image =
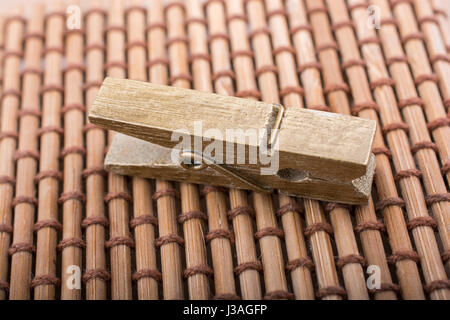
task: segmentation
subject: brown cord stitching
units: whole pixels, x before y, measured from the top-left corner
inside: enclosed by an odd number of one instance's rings
[[[147,64],[147,68],[150,68],[157,64],[161,64],[167,66],[169,65],[169,60],[165,58],[154,58],[156,59],[148,60]]]
[[[198,274],[202,274],[207,276],[211,276],[213,275],[213,271],[209,266],[205,265],[199,265],[197,266],[185,268],[183,275],[185,279],[186,279],[193,276]]]
[[[108,175],[107,174],[106,170],[102,167],[90,167],[92,168],[88,168],[82,171],[82,177],[86,179],[87,178],[92,175],[96,174],[100,175],[104,177]]]
[[[245,271],[250,270],[254,270],[260,272],[263,270],[261,263],[258,261],[254,261],[252,262],[248,262],[242,263],[235,267],[234,269],[234,273],[238,276],[244,272]]]
[[[105,195],[104,200],[107,204],[108,203],[112,200],[121,199],[121,200],[130,201],[132,200],[131,196],[126,192],[111,192]]]
[[[349,254],[349,255],[341,257],[338,258],[336,263],[337,267],[341,269],[348,264],[360,264],[363,266],[364,266],[366,265],[366,261],[361,255],[357,254]]]
[[[180,37],[175,37],[168,39],[167,38],[166,45],[168,47],[172,45],[173,44],[180,42],[184,44],[187,44],[188,42],[188,38],[184,36],[178,36]]]
[[[185,26],[188,26],[193,23],[198,23],[206,26],[207,24],[207,20],[201,17],[190,17],[185,20]]]
[[[375,36],[373,37],[369,37],[365,39],[359,39],[357,43],[359,47],[360,47],[371,44],[381,45],[381,42],[379,38]]]
[[[330,224],[326,223],[318,222],[320,223],[315,223],[308,226],[304,231],[304,235],[309,238],[310,237],[315,233],[321,231],[323,231],[331,235],[333,234],[333,230]]]
[[[299,214],[303,214],[304,212],[302,208],[296,203],[287,203],[279,208],[276,213],[277,216],[280,217],[289,212],[295,212]]]
[[[171,76],[169,80],[170,83],[172,84],[177,81],[179,80],[183,80],[191,82],[193,80],[190,74],[186,73],[179,73],[181,74]]]
[[[253,52],[249,50],[234,50],[236,51],[232,51],[230,57],[233,59],[238,57],[245,56],[251,58],[255,57],[254,56]]]
[[[292,54],[295,55],[296,53],[295,49],[291,46],[279,46],[278,48],[274,48],[273,50],[273,54],[274,56],[279,54],[282,53],[287,52]]]
[[[176,243],[180,245],[180,246],[184,246],[184,239],[180,237],[181,236],[174,234],[169,235],[161,236],[155,240],[155,246],[159,248],[160,247],[167,244],[172,243]]]
[[[134,48],[135,47],[141,47],[142,49],[146,49],[147,47],[147,43],[145,41],[141,41],[137,40],[138,41],[131,41],[126,44],[126,50],[130,50]]]
[[[411,260],[417,263],[421,260],[420,259],[419,255],[414,251],[410,250],[405,250],[403,251],[399,251],[395,252],[387,259],[389,264],[395,264],[400,261],[407,260]]]
[[[413,0],[390,0],[389,4],[391,9],[394,10],[394,9],[398,4],[402,4],[403,3],[413,5]]]
[[[327,14],[328,12],[327,8],[323,6],[317,6],[319,7],[312,8],[308,8],[307,10],[307,14],[310,15],[318,13],[323,13]]]
[[[433,82],[437,84],[439,82],[439,78],[434,74],[430,74],[428,75],[424,75],[418,76],[415,80],[415,84],[418,86],[422,84],[424,82],[429,81]]]
[[[234,20],[240,20],[246,23],[247,21],[247,17],[245,15],[237,14],[233,14],[235,15],[231,15],[226,18],[227,25],[228,24]]]
[[[134,217],[129,223],[131,229],[133,229],[140,225],[147,224],[151,224],[155,226],[159,225],[158,224],[158,221],[156,217],[152,215],[139,215],[141,216]]]
[[[116,246],[123,245],[134,248],[135,244],[134,242],[130,237],[122,236],[116,236],[118,237],[111,238],[105,243],[105,247],[107,248],[111,248]]]
[[[334,84],[329,84],[325,87],[323,91],[325,95],[339,91],[344,91],[345,93],[349,93],[350,91],[350,89],[347,84],[343,83],[336,83]]]
[[[45,228],[52,228],[56,230],[60,230],[62,229],[62,225],[56,220],[50,219],[46,220],[43,220],[36,222],[33,228],[33,231],[37,232],[42,229]]]
[[[95,87],[101,87],[102,83],[102,81],[88,81],[90,82],[86,82],[82,87],[83,91],[87,91],[92,88]]]
[[[70,146],[72,147],[67,147],[61,150],[60,154],[60,158],[63,158],[71,154],[78,154],[84,156],[86,153],[86,151],[84,147],[78,146]]]
[[[395,81],[394,81],[390,78],[383,78],[373,81],[370,82],[370,86],[371,90],[375,90],[377,87],[382,86],[393,86],[395,85]]]
[[[76,247],[82,249],[86,247],[86,243],[82,239],[74,237],[70,237],[72,238],[68,238],[61,240],[57,246],[57,250],[61,251],[68,247]]]
[[[417,105],[423,108],[424,107],[424,103],[422,99],[417,97],[413,97],[411,98],[403,99],[399,100],[398,106],[400,110],[406,107],[411,106]]]
[[[420,32],[416,32],[418,33],[413,33],[402,37],[401,41],[403,45],[406,45],[408,41],[415,40],[424,41],[425,39],[424,35]]]
[[[380,26],[389,25],[393,25],[394,27],[398,27],[398,23],[397,19],[396,19],[392,17],[387,17],[389,18],[381,18],[380,21]]]
[[[436,62],[441,61],[445,62],[450,63],[450,56],[445,54],[437,54],[430,58],[430,61],[433,65]]]
[[[380,287],[379,288],[369,289],[369,293],[374,294],[378,293],[379,292],[392,291],[398,294],[399,292],[400,294],[400,286],[392,283],[380,283]]]
[[[207,185],[202,188],[201,193],[202,196],[206,196],[208,193],[213,192],[218,192],[227,193],[228,190],[224,187],[215,186],[209,185]]]
[[[445,127],[449,125],[450,123],[450,119],[448,118],[439,118],[432,121],[427,124],[427,128],[431,131],[433,131],[441,127]]]
[[[444,100],[444,105],[448,110],[450,107],[450,98],[448,98]]]
[[[436,8],[433,8],[433,13],[436,15],[442,15],[446,18],[448,18],[447,12],[445,10]]]
[[[162,281],[162,274],[158,270],[150,269],[142,269],[140,270],[135,272],[132,276],[132,280],[136,282],[144,278],[151,278],[155,280],[156,281]]]
[[[272,73],[278,74],[278,68],[276,66],[272,65],[265,65],[267,66],[262,66],[256,69],[255,72],[255,76],[258,77],[262,74],[265,73],[270,72],[274,72]]]
[[[382,130],[383,134],[386,135],[391,132],[397,130],[402,130],[406,132],[410,131],[409,130],[409,126],[405,123],[401,122],[397,123],[393,123],[385,125]]]
[[[421,141],[423,142],[418,142],[413,145],[411,149],[411,152],[414,154],[423,149],[432,149],[434,152],[438,152],[439,151],[437,145],[434,143],[430,141]]]
[[[39,152],[32,150],[17,150],[14,155],[14,160],[17,161],[24,158],[31,158],[37,160],[39,160],[40,155]]]
[[[14,15],[9,17],[4,20],[4,26],[5,30],[8,26],[6,26],[10,23],[17,21],[22,23],[25,24],[27,23],[27,20],[23,17],[18,15]]]
[[[63,177],[61,173],[58,171],[48,170],[46,171],[42,171],[37,174],[34,179],[36,183],[37,183],[44,179],[49,178],[53,178],[60,181],[64,178]]]
[[[217,39],[221,39],[226,41],[230,41],[230,38],[227,34],[223,33],[213,33],[215,34],[210,34],[207,39],[208,43],[212,43],[211,42]]]
[[[333,23],[331,27],[332,31],[338,31],[338,29],[345,27],[349,27],[353,29],[355,28],[353,21],[341,21],[343,22],[339,22]]]
[[[302,31],[306,31],[312,33],[313,31],[312,27],[308,25],[301,25],[294,27],[290,30],[290,33],[293,37],[297,32]]]
[[[225,4],[224,0],[206,0],[203,4],[204,8],[207,8],[208,5],[212,3],[217,2],[223,4]]]
[[[302,267],[306,267],[308,269],[312,272],[314,269],[314,264],[310,258],[308,257],[301,257],[290,261],[286,264],[285,268],[287,272],[291,272],[298,268]]]
[[[332,42],[326,44],[318,45],[316,48],[316,52],[319,53],[322,51],[332,49],[338,51],[339,51],[339,48],[336,42],[332,41]]]
[[[106,33],[110,32],[115,31],[126,33],[126,28],[124,26],[120,25],[109,25],[111,26],[107,26],[104,31]]]
[[[107,70],[111,68],[120,68],[126,70],[128,66],[125,62],[121,61],[108,61],[104,66],[104,70]]]
[[[444,251],[441,255],[442,261],[445,263],[450,260],[450,250],[448,250]]]
[[[235,96],[238,97],[243,98],[247,98],[252,97],[258,99],[261,97],[261,93],[257,90],[255,89],[251,89],[249,90],[243,90],[236,92]]]
[[[447,280],[436,280],[429,283],[424,286],[424,290],[429,294],[437,290],[446,289],[450,290],[450,281],[446,279]]]
[[[13,229],[11,225],[4,224],[0,224],[0,232],[8,233],[12,233],[13,231]]]
[[[276,15],[280,15],[286,18],[287,17],[287,13],[285,9],[283,8],[284,9],[279,9],[273,10],[269,12],[266,13],[266,19],[270,20],[269,19]]]
[[[374,155],[378,155],[383,154],[390,158],[392,157],[390,150],[385,147],[377,147],[379,148],[374,148],[373,147],[372,152]]]
[[[104,129],[100,127],[91,123],[87,123],[83,128],[83,132],[86,133],[89,131],[95,129],[102,130]]]
[[[327,112],[331,112],[331,108],[325,105],[311,105],[313,106],[309,106],[308,109],[313,110]]]
[[[425,16],[417,19],[418,24],[420,25],[424,23],[430,22],[439,25],[439,22],[437,18],[433,16]]]
[[[350,5],[348,6],[348,10],[351,11],[358,9],[362,9],[366,10],[368,7],[368,5],[364,3],[355,3],[357,4]]]
[[[25,203],[32,205],[36,205],[38,204],[38,200],[34,197],[28,196],[16,196],[13,200],[11,205],[14,207],[20,204]]]
[[[409,221],[407,224],[408,229],[411,230],[416,228],[419,227],[426,226],[435,229],[437,228],[437,224],[435,220],[432,217],[428,216],[424,216],[420,217],[417,217],[409,220]]]
[[[163,197],[168,196],[175,197],[179,198],[180,196],[179,192],[177,190],[171,189],[164,189],[166,190],[161,190],[157,191],[153,194],[152,199],[156,201],[157,200]]]
[[[241,300],[241,296],[240,298],[238,295],[231,293],[223,293],[221,294],[216,294],[213,298],[213,300]]]
[[[85,46],[84,51],[84,52],[87,56],[91,50],[96,50],[105,51],[105,46],[101,43],[93,43],[95,44],[90,44]]]
[[[263,298],[265,300],[292,300],[295,298],[294,294],[291,293],[286,291],[281,290],[277,290],[277,291],[268,292]]]
[[[366,67],[366,62],[362,60],[358,59],[349,59],[341,64],[341,68],[344,70],[348,69],[349,68],[358,66],[362,67]]]
[[[64,114],[68,112],[73,110],[77,110],[82,112],[86,112],[86,107],[83,105],[79,103],[74,103],[65,105],[64,106],[61,110],[61,114]]]
[[[258,230],[254,235],[256,240],[259,240],[264,237],[269,236],[275,236],[280,238],[284,238],[284,233],[281,229],[274,227],[268,227]]]
[[[426,201],[427,205],[431,206],[432,205],[439,202],[450,202],[450,193],[441,193],[439,194],[435,194],[429,195],[426,197]]]
[[[262,28],[258,28],[251,31],[249,35],[250,38],[253,38],[259,35],[265,35],[270,36],[270,30],[266,27],[260,27]]]
[[[63,68],[63,72],[65,73],[76,70],[77,71],[84,72],[85,70],[85,66],[82,64],[81,64],[72,63],[67,65]]]
[[[21,75],[24,76],[28,74],[28,73],[38,75],[36,76],[41,76],[43,72],[42,71],[40,68],[29,67],[25,67],[21,72]]]
[[[358,224],[355,228],[355,232],[358,233],[364,232],[367,231],[376,231],[385,232],[386,230],[386,226],[382,223],[378,221],[365,221],[367,222],[362,222]]]
[[[146,28],[147,33],[148,32],[155,28],[159,28],[165,30],[166,30],[167,27],[165,23],[163,22],[155,22],[148,24]]]
[[[69,191],[71,192],[66,192],[62,193],[59,199],[58,198],[58,203],[62,204],[67,201],[72,200],[77,200],[81,202],[85,202],[86,198],[85,197],[81,192],[77,191]]]
[[[44,47],[43,54],[46,55],[52,53],[56,53],[62,55],[64,55],[64,49],[65,48],[61,47],[54,46]]]
[[[0,100],[3,101],[5,97],[10,96],[10,95],[16,97],[18,99],[22,98],[21,97],[21,92],[19,90],[11,89],[6,89],[8,90],[4,90],[2,93]]]
[[[200,53],[196,53],[194,54],[190,54],[189,59],[188,58],[189,63],[192,63],[196,61],[197,60],[205,60],[206,62],[210,62],[211,59],[210,58],[209,54]]]
[[[229,210],[227,214],[229,219],[231,220],[238,216],[238,215],[245,214],[251,216],[249,217],[253,217],[255,216],[255,212],[252,207],[246,206],[239,206]]]
[[[8,250],[8,254],[11,256],[18,252],[27,252],[31,254],[36,252],[36,249],[34,245],[29,243],[13,243]]]
[[[279,91],[279,94],[283,99],[286,95],[294,93],[297,94],[302,95],[304,94],[304,90],[302,87],[298,86],[287,86],[285,87]]]
[[[109,226],[109,222],[108,221],[105,217],[99,216],[94,216],[90,217],[86,217],[82,222],[81,226],[84,228],[86,228],[92,225],[100,225],[106,228]]]
[[[376,211],[382,211],[388,207],[393,206],[404,207],[405,205],[405,201],[402,199],[398,197],[390,197],[392,198],[387,198],[383,200],[380,200],[376,203],[375,208]]]
[[[422,176],[422,172],[416,169],[405,169],[407,170],[398,171],[394,178],[396,182],[397,181],[398,181],[405,178],[414,177],[421,178]]]
[[[337,295],[342,297],[345,298],[346,296],[347,295],[345,290],[340,286],[327,286],[329,287],[324,287],[319,289],[316,294],[317,298],[320,299],[321,299],[327,296],[333,295]]]
[[[87,10],[86,10],[84,14],[84,16],[86,19],[90,16],[88,15],[95,14],[106,15],[107,13],[107,11],[101,8],[91,8]]]
[[[71,35],[77,34],[81,36],[85,35],[85,30],[81,29],[66,29],[64,32],[64,37],[67,37]]]
[[[362,111],[367,109],[371,109],[375,111],[375,112],[379,112],[380,111],[379,107],[376,103],[372,101],[367,101],[369,102],[365,102],[353,105],[352,110],[352,115],[356,116],[357,115]]]
[[[15,183],[15,178],[7,176],[0,176],[0,184],[9,184],[14,185]]]
[[[0,280],[0,290],[2,290],[6,293],[9,292],[9,283],[8,283],[4,281]]]
[[[330,202],[332,203],[327,203],[324,207],[325,211],[328,213],[329,213],[334,210],[340,208],[340,209],[344,209],[350,211],[350,209],[351,209],[349,205],[338,203]]]
[[[3,58],[2,56],[3,65],[8,57],[9,59],[10,55],[11,57],[15,57],[19,59],[22,59],[23,57],[23,53],[19,51],[9,50],[5,50],[3,53]]]
[[[99,279],[105,281],[105,282],[110,280],[112,278],[111,277],[110,273],[103,269],[99,268],[95,269],[92,269],[88,271],[83,275],[82,280],[85,284],[90,281],[95,279]]]
[[[312,68],[318,69],[318,71],[322,70],[322,68],[321,63],[313,61],[315,62],[304,63],[304,64],[299,66],[297,70],[300,74],[301,73],[307,69]]]
[[[224,70],[216,72],[212,75],[212,81],[216,81],[218,79],[222,77],[231,77],[229,78],[234,79],[235,77],[235,75],[233,71],[231,70]]]
[[[442,166],[441,170],[442,174],[445,174],[450,171],[450,160],[448,161]]]
[[[124,12],[126,15],[130,14],[131,11],[139,11],[143,14],[145,14],[147,12],[147,8],[143,6],[135,5],[131,6],[130,6],[125,9]]]
[[[179,223],[183,223],[189,220],[194,219],[198,219],[207,220],[207,216],[202,212],[198,210],[192,210],[194,211],[189,211],[181,214],[181,215],[178,216],[178,221]]]
[[[205,237],[206,241],[209,242],[215,239],[221,238],[223,239],[227,239],[232,243],[234,243],[234,237],[233,233],[229,230],[221,229],[218,229],[214,230],[210,230],[208,234]]]
[[[64,134],[64,130],[61,127],[57,126],[45,126],[47,127],[43,127],[39,129],[38,129],[36,133],[38,137],[44,135],[42,134],[51,133],[56,133],[62,135]]]
[[[391,57],[386,60],[386,65],[389,66],[390,66],[395,63],[408,63],[408,61],[407,57],[403,56],[393,56],[395,57]]]
[[[35,276],[31,283],[31,287],[34,288],[38,286],[49,285],[59,286],[60,284],[60,280],[52,275],[41,275],[39,276]]]

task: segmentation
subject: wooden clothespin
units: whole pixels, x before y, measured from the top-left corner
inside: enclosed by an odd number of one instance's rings
[[[89,114],[90,122],[121,133],[115,136],[105,160],[106,169],[120,174],[240,188],[266,192],[276,189],[283,193],[328,201],[356,204],[366,204],[370,195],[375,164],[371,148],[377,124],[371,120],[297,108],[286,109],[280,105],[136,81],[120,79],[106,78],[100,89]]]

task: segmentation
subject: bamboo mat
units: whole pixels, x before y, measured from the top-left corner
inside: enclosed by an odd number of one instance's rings
[[[450,169],[450,132],[449,125],[450,89],[450,25],[447,0],[237,0],[141,1],[94,1],[81,11],[81,29],[69,29],[69,20],[78,15],[77,7],[69,7],[66,25],[66,3],[52,2],[34,6],[26,18],[21,8],[11,8],[0,24],[1,91],[0,139],[0,299],[419,299],[450,299]],[[103,171],[104,156],[113,134],[90,124],[86,114],[105,75],[153,82],[282,104],[289,108],[308,108],[365,117],[377,121],[378,129],[373,149],[377,165],[372,198],[367,206],[352,207],[285,196],[120,176]],[[374,22],[380,24],[378,29],[369,26]],[[375,15],[366,10],[371,5]]]

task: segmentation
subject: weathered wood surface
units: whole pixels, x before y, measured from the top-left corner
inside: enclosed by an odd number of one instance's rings
[[[225,129],[260,129],[272,127],[278,111],[274,105],[250,100],[203,93],[196,91],[157,85],[135,81],[107,78],[104,83],[93,105],[89,116],[92,122],[154,143],[138,142],[132,143],[121,135],[114,139],[105,162],[107,169],[122,174],[215,184],[240,188],[246,187],[234,180],[209,168],[202,170],[187,170],[171,158],[172,149],[179,141],[171,141],[171,135],[174,131],[182,129],[195,136],[193,121],[202,120],[203,134],[208,137],[206,130],[213,128],[223,133],[224,141],[237,145],[234,140],[227,140]],[[278,189],[288,194],[301,195],[323,200],[351,203],[366,203],[368,198],[373,174],[373,165],[370,155],[371,145],[375,129],[374,122],[351,117],[316,111],[296,109],[292,108],[285,111],[281,124],[279,135],[279,175],[260,175],[260,164],[252,165],[226,165],[247,177],[256,184]],[[250,147],[258,148],[258,141],[246,140],[246,149]],[[190,117],[191,121],[187,121],[185,117]]]

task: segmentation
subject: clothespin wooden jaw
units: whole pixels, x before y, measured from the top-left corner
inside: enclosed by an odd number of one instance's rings
[[[371,151],[376,125],[374,121],[335,114],[294,108],[286,109],[282,106],[255,101],[130,80],[106,78],[93,104],[89,116],[90,122],[121,133],[115,136],[105,160],[105,168],[121,174],[241,188],[267,192],[277,189],[283,193],[308,197],[321,200],[356,204],[367,203],[370,193],[374,170],[374,157]]]

